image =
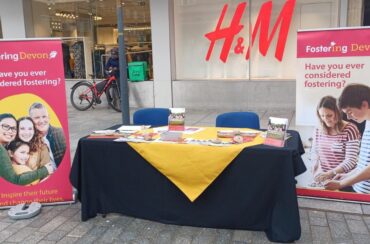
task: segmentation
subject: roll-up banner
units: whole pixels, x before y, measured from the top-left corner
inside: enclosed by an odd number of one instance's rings
[[[357,201],[370,202],[370,195],[356,192],[351,185],[338,190],[328,189],[328,181],[331,186],[340,182],[340,180],[359,170],[358,165],[360,138],[356,134],[356,127],[361,135],[363,124],[358,124],[349,120],[355,127],[355,130],[345,122],[346,127],[340,132],[340,136],[334,134],[328,136],[322,126],[323,117],[320,122],[319,116],[329,116],[332,109],[322,110],[322,114],[318,114],[317,108],[320,102],[324,102],[323,98],[327,96],[334,97],[337,101],[342,91],[347,85],[355,83],[364,84],[370,87],[370,28],[346,28],[342,29],[335,29],[298,31],[297,50],[296,97],[296,124],[304,126],[316,126],[312,133],[313,146],[306,151],[307,156],[305,162],[308,170],[303,176],[299,177],[297,186],[299,195]],[[324,172],[323,178],[318,176]],[[330,97],[325,103],[330,103]],[[339,115],[346,119],[344,114]],[[336,171],[340,172],[339,176]]]
[[[52,203],[69,202],[73,200],[72,186],[69,182],[69,174],[71,165],[70,156],[68,120],[63,61],[62,42],[58,39],[27,39],[23,40],[0,40],[0,186],[0,207],[7,207],[22,203],[38,202],[43,203]]]

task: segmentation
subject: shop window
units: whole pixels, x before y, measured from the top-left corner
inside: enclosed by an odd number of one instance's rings
[[[151,33],[150,12],[149,0],[141,0],[139,1],[124,1],[123,10],[124,8],[124,33],[123,33],[125,45],[126,58],[127,64],[138,61],[145,62],[147,65],[146,76],[149,80],[153,79],[152,51]],[[97,23],[95,27],[96,31],[96,42],[94,56],[100,55],[100,59],[94,59],[100,62],[100,70],[103,71],[104,65],[110,54],[111,49],[118,46],[118,34],[116,12],[110,14],[114,16],[114,20],[109,23],[103,21]],[[117,11],[114,7],[113,11]],[[106,53],[102,53],[104,49]],[[97,64],[95,68],[99,68]],[[128,78],[130,79],[129,73]]]
[[[275,51],[280,28],[278,28],[270,44],[266,55],[261,54],[259,42],[260,29],[257,33],[256,38],[248,58],[245,57],[251,38],[251,33],[259,16],[262,4],[271,1],[251,0],[247,1],[197,0],[174,1],[174,31],[176,66],[176,80],[214,79],[240,79],[244,80],[253,79],[295,79],[296,51],[296,31],[299,29],[322,28],[337,27],[339,6],[337,0],[297,0],[295,6],[282,58],[278,60],[275,56]],[[221,15],[221,11],[226,3],[228,7],[220,28],[229,27],[234,14],[237,8],[242,3],[247,3],[240,22],[243,28],[234,38],[229,53],[225,62],[220,59],[220,54],[224,43],[224,39],[216,40],[210,58],[206,62],[206,55],[210,48],[211,42],[204,34],[214,32]],[[287,0],[273,0],[271,17],[268,33],[270,34]],[[240,36],[244,39],[239,47],[245,48],[237,50]]]
[[[364,12],[363,25],[366,26],[370,26],[370,1],[365,1],[364,4],[365,4],[364,8]]]
[[[79,0],[71,1],[48,1],[32,0],[32,6],[35,37],[62,37],[64,44],[66,78],[87,78],[89,74],[94,74],[96,78],[104,78],[104,66],[106,61],[109,57],[111,48],[118,46],[117,15],[117,0],[97,0],[83,1]],[[152,78],[151,32],[150,21],[150,13],[149,0],[133,0],[129,1],[122,1],[124,13],[124,37],[126,48],[127,58],[127,62],[138,61],[143,61],[148,64],[147,77]],[[70,66],[68,66],[67,57],[70,57]],[[78,45],[74,45],[76,41],[81,43]],[[73,69],[80,67],[77,71]]]

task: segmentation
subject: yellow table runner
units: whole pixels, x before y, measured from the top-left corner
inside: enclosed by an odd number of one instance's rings
[[[257,136],[253,141],[240,144],[235,144],[228,146],[219,147],[215,146],[200,145],[176,143],[135,143],[129,142],[128,144],[134,149],[148,162],[164,175],[172,182],[193,202],[220,174],[244,148],[260,144],[262,144],[264,140],[261,136]],[[202,131],[188,135],[184,135],[185,138],[202,139],[215,139],[217,136],[217,131],[223,128],[208,127],[204,127]]]

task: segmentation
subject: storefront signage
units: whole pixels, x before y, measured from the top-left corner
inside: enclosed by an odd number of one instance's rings
[[[15,205],[22,203],[38,202],[42,203],[69,202],[73,200],[72,186],[69,182],[69,174],[71,165],[70,156],[67,106],[65,92],[65,85],[63,65],[63,56],[61,40],[52,39],[32,40],[4,40],[0,41],[0,152],[0,208]]]
[[[275,23],[271,33],[269,33],[269,29],[272,10],[272,1],[267,1],[262,5],[254,27],[252,28],[251,43],[247,48],[244,43],[245,38],[247,39],[250,37],[245,37],[237,36],[240,31],[244,28],[244,25],[240,24],[241,19],[247,7],[247,3],[243,2],[238,5],[232,18],[230,25],[227,27],[221,28],[226,12],[228,8],[228,4],[225,4],[223,8],[216,27],[214,31],[205,34],[205,38],[209,39],[210,43],[206,57],[206,61],[209,61],[216,42],[217,41],[224,39],[224,41],[219,59],[225,63],[233,45],[233,53],[243,55],[247,61],[250,57],[250,49],[252,48],[259,30],[259,51],[264,56],[266,55],[278,27],[280,26],[277,43],[275,51],[275,57],[278,61],[282,62],[286,41],[295,5],[296,0],[287,0],[282,9]],[[235,37],[237,37],[237,42],[234,44]]]

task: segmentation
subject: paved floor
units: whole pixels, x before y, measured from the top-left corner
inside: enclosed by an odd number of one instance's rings
[[[200,228],[170,225],[114,214],[110,214],[105,218],[99,216],[86,222],[80,222],[80,203],[70,205],[44,206],[41,213],[32,219],[16,221],[7,218],[7,210],[0,210],[0,243],[156,243],[160,244],[165,243],[198,243],[202,244],[209,243],[232,243],[236,244],[247,243],[270,243],[263,232]],[[355,213],[363,213],[357,209],[362,208],[359,204],[348,207],[329,202],[320,211],[312,209],[316,202],[300,202],[300,214],[302,230],[302,238],[295,243],[370,243],[370,215]],[[89,134],[92,130],[105,128],[121,122],[121,115],[102,105],[84,112],[78,112],[69,106],[69,123],[71,146],[71,158],[74,154],[78,139],[83,136]],[[186,123],[190,125],[214,125],[216,115],[223,111],[197,110],[187,110]],[[266,129],[267,119],[270,116],[286,117],[293,121],[289,128],[294,128],[294,111],[280,110],[266,111],[257,111],[261,119],[261,127]]]

